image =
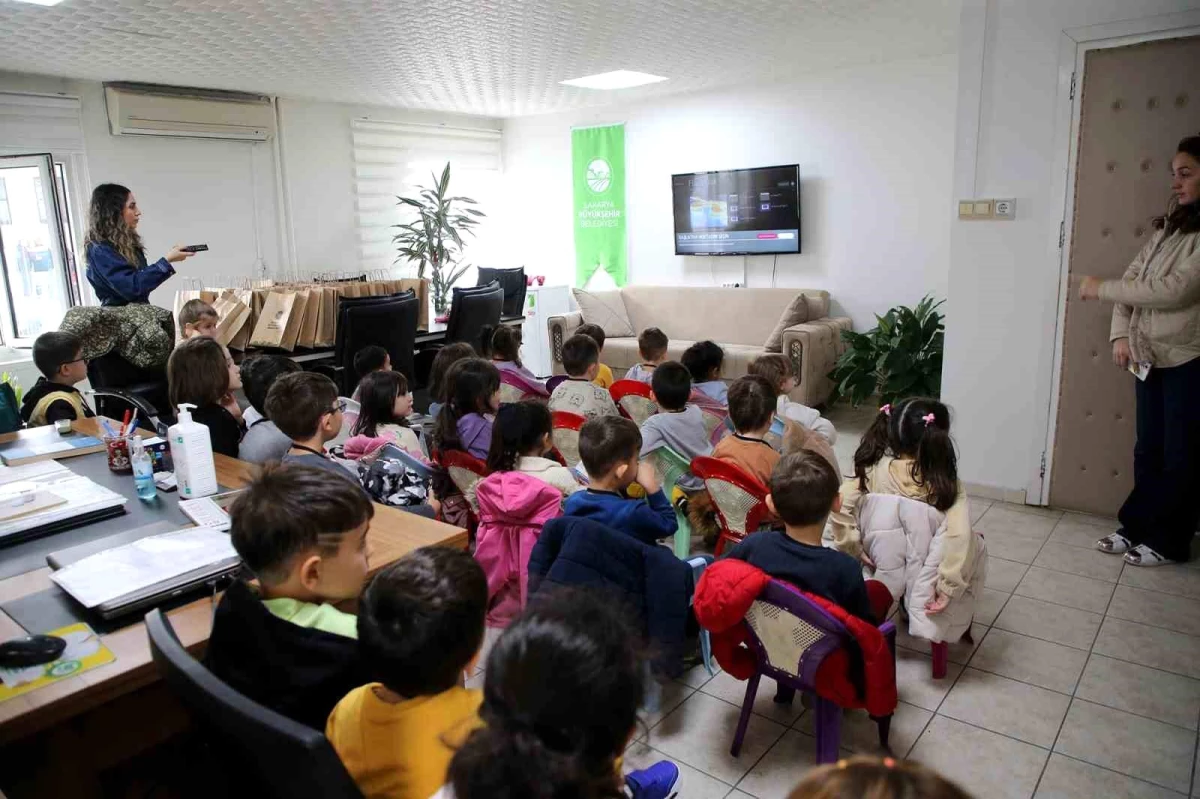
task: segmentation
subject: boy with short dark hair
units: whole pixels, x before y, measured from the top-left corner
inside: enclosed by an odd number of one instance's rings
[[[632,420],[617,416],[606,416],[589,420],[580,428],[579,449],[582,462],[589,476],[590,484],[586,490],[574,493],[564,502],[564,514],[592,519],[654,545],[658,539],[674,534],[677,528],[674,511],[659,483],[654,469],[647,463],[638,461],[643,438]],[[628,499],[624,492],[635,481],[645,489],[646,499]]]
[[[577,333],[566,340],[562,346],[562,360],[568,379],[561,382],[550,395],[549,406],[552,411],[562,411],[578,414],[590,419],[603,416],[618,416],[619,412],[609,392],[594,382],[599,368],[599,348],[594,339],[587,335]]]
[[[724,381],[719,378],[724,358],[724,350],[713,341],[705,340],[692,345],[682,354],[681,363],[691,372],[694,388],[722,405],[727,405],[727,396],[728,388]]]
[[[217,608],[206,657],[209,668],[226,683],[252,699],[299,722],[321,731],[332,708],[346,693],[371,679],[358,651],[356,618],[335,608],[332,603],[357,598],[368,573],[366,541],[374,506],[362,491],[344,479],[306,466],[271,464],[246,487],[230,511],[232,543],[258,585],[238,580],[227,590]]]
[[[833,424],[815,409],[791,400],[788,395],[797,386],[797,377],[793,361],[783,354],[770,353],[757,357],[748,367],[748,374],[762,376],[770,382],[778,395],[776,403],[776,414],[785,419],[789,419],[819,434],[832,446],[837,440],[837,431]]]
[[[774,390],[768,380],[760,376],[748,375],[735,380],[730,386],[728,396],[730,417],[735,429],[734,435],[724,437],[713,450],[712,456],[730,462],[757,478],[765,485],[769,483],[772,474],[781,456],[765,439],[774,420],[775,405]]]
[[[368,345],[356,352],[353,359],[353,365],[357,378],[356,385],[366,374],[377,371],[393,371],[389,353],[384,347],[377,345]]]
[[[703,414],[699,407],[688,402],[692,386],[691,377],[688,370],[678,362],[668,361],[655,368],[651,381],[652,395],[659,407],[659,412],[646,419],[641,428],[642,442],[641,452],[643,456],[656,447],[666,445],[690,461],[697,456],[708,456],[712,450],[709,432],[705,426]]]
[[[344,406],[338,395],[336,385],[326,376],[311,372],[296,372],[279,378],[269,390],[265,404],[265,414],[292,443],[282,459],[284,463],[295,463],[322,469],[351,480],[356,478],[348,468],[325,452],[324,445],[338,436],[342,426]]]
[[[624,379],[637,380],[642,382],[649,383],[654,370],[665,361],[669,345],[669,340],[665,333],[656,327],[651,327],[642,331],[638,338],[639,354],[642,360],[627,371]]]
[[[87,362],[82,356],[82,342],[73,333],[56,331],[41,334],[34,342],[32,355],[33,361],[43,376],[24,394],[20,415],[30,427],[52,424],[60,420],[75,420],[95,416],[75,385],[87,378]]]
[[[604,389],[608,389],[614,381],[610,367],[599,361],[599,358],[602,354],[606,338],[604,330],[599,325],[588,323],[580,325],[576,330],[574,334],[588,336],[596,342],[598,351],[598,361],[597,373],[593,379],[594,383]]]
[[[198,336],[204,336],[215,339],[219,317],[217,312],[210,304],[199,299],[193,299],[185,303],[180,310],[178,321],[182,342]]]
[[[269,390],[281,376],[301,372],[301,367],[290,359],[277,355],[256,355],[245,359],[239,366],[243,390],[250,405],[243,411],[247,429],[239,445],[238,458],[255,464],[281,460],[291,447],[292,440],[264,415]]]
[[[422,799],[434,795],[444,783],[451,758],[469,734],[482,724],[478,715],[483,692],[462,687],[462,680],[472,672],[483,644],[488,593],[486,576],[477,561],[466,551],[432,545],[411,552],[373,578],[360,598],[358,618],[359,644],[362,657],[378,680],[349,692],[333,709],[325,729],[327,738],[365,796]]]

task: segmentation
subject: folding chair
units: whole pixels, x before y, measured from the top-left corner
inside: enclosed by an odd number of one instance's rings
[[[643,382],[635,380],[618,380],[612,384],[609,390],[612,397],[622,415],[634,421],[639,427],[651,416],[658,412],[658,405],[651,397],[651,389],[649,385]]]
[[[642,458],[653,466],[665,493],[669,497],[681,478],[690,473],[690,464],[683,456],[665,444],[648,451]],[[673,502],[677,524],[677,530],[674,537],[674,552],[678,558],[687,558],[691,548],[691,529],[685,513]]]
[[[552,438],[554,446],[565,461],[568,467],[573,468],[580,462],[579,445],[579,432],[586,420],[585,416],[563,411],[553,411],[552,416]]]
[[[727,544],[735,544],[759,528],[770,513],[765,501],[768,491],[756,478],[732,463],[709,457],[701,456],[694,459],[690,466],[692,473],[702,480],[712,499],[721,528],[721,532],[714,553],[719,557]]]

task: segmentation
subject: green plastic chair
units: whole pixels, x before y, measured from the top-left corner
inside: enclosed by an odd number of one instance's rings
[[[668,497],[681,478],[690,473],[690,461],[668,446],[663,445],[653,449],[642,458],[654,468],[659,481]],[[674,554],[680,558],[686,558],[690,555],[691,543],[691,530],[686,515],[680,511],[679,507],[675,505],[675,513],[677,524],[677,530],[674,537]]]

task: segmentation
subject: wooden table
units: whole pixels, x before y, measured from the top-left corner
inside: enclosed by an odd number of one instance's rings
[[[118,762],[160,741],[165,733],[175,734],[179,724],[187,725],[181,710],[164,690],[151,657],[145,626],[139,621],[100,638],[116,656],[116,661],[0,703],[0,749],[19,740],[41,735],[51,750],[75,750],[64,770],[81,769],[79,750],[86,747],[97,767]],[[468,535],[464,529],[377,504],[368,537],[368,561],[372,574],[412,550],[429,544],[466,548]],[[201,653],[211,633],[213,600],[205,597],[167,613],[182,643],[194,654]],[[48,566],[0,581],[0,602],[5,602],[52,587]],[[216,454],[216,475],[221,486],[237,488],[251,480],[255,465]],[[12,619],[0,611],[0,640],[26,633]],[[76,429],[96,436],[98,431],[95,420],[77,421]],[[22,433],[0,435],[0,443],[21,437]],[[132,502],[137,501],[131,477],[128,486]],[[80,457],[104,458],[103,452]],[[46,792],[45,796],[66,794]]]

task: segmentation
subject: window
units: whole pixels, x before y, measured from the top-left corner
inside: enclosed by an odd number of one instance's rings
[[[36,200],[36,206],[40,223],[46,224],[46,201],[43,184],[40,176],[33,178],[33,184]]]
[[[11,214],[9,208],[7,191],[5,181],[1,176],[0,178],[0,225],[12,225]]]

